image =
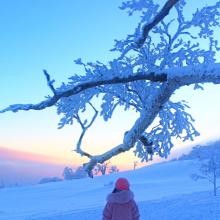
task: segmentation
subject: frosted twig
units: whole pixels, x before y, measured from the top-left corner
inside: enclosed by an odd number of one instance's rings
[[[50,76],[45,69],[44,71],[43,69],[44,74],[46,77],[47,81],[47,85],[49,86],[51,90],[54,94],[55,96],[56,94],[56,90],[54,89],[53,82],[54,84],[55,80],[50,80]]]
[[[82,140],[85,134],[85,133],[90,126],[92,125],[96,118],[98,114],[98,112],[95,108],[91,103],[90,101],[89,103],[91,107],[92,107],[95,112],[95,113],[89,125],[87,126],[84,125],[86,124],[83,124],[78,114],[76,115],[75,116],[75,117],[80,124],[82,128],[82,132],[78,141],[77,145],[76,150],[72,150],[75,151],[81,155],[82,156],[87,156],[88,158],[92,158],[92,155],[89,154],[82,150],[81,147]]]
[[[167,2],[162,9],[158,15],[154,18],[153,22],[150,23],[146,25],[144,25],[142,32],[142,36],[137,39],[139,40],[136,40],[135,44],[132,44],[133,47],[137,49],[141,47],[144,43],[151,29],[155,26],[161,21],[165,18],[164,17],[168,15],[170,10],[179,0],[168,0]]]

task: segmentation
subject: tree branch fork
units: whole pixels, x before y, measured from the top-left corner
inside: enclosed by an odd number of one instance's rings
[[[17,112],[19,110],[24,110],[26,111],[31,109],[36,110],[41,110],[54,105],[61,97],[68,97],[79,93],[90,88],[103,85],[125,83],[141,80],[151,80],[154,82],[160,81],[161,85],[159,90],[155,92],[154,96],[151,100],[152,103],[150,109],[143,109],[141,113],[141,117],[137,120],[131,130],[125,134],[123,143],[117,146],[111,150],[101,155],[93,156],[81,150],[81,141],[86,131],[94,121],[98,113],[93,106],[91,107],[95,110],[95,114],[91,122],[88,126],[82,126],[82,133],[78,143],[76,151],[82,155],[87,156],[90,160],[88,163],[84,164],[84,168],[92,178],[92,170],[97,163],[102,163],[119,154],[127,151],[134,147],[144,131],[149,127],[161,109],[162,105],[167,102],[175,90],[181,86],[188,85],[195,83],[211,82],[216,84],[220,84],[220,62],[215,64],[202,64],[195,66],[175,67],[163,71],[143,74],[144,73],[138,73],[134,76],[122,77],[110,77],[107,79],[92,80],[89,82],[84,82],[76,86],[69,90],[63,92],[59,92],[53,88],[53,84],[48,73],[46,72],[47,83],[51,90],[54,91],[54,96],[36,105],[30,104],[25,105],[21,104],[13,105],[1,111],[0,114],[9,111]]]
[[[211,82],[215,84],[220,84],[220,63],[210,64],[211,65],[203,64],[193,66],[173,67],[169,69],[163,71],[153,72],[145,72],[147,73],[140,72],[136,73],[136,74],[124,77],[115,76],[113,77],[107,77],[105,78],[101,77],[97,80],[92,79],[72,87],[72,88],[62,92],[54,89],[53,84],[54,80],[50,82],[50,77],[48,73],[44,70],[44,74],[46,75],[48,85],[54,94],[54,95],[46,100],[41,102],[37,104],[18,104],[12,105],[0,111],[0,113],[4,113],[8,111],[18,112],[20,110],[42,110],[48,107],[54,106],[62,97],[68,97],[77,94],[90,88],[112,84],[119,84],[132,82],[142,80],[148,80],[154,82],[166,82],[173,79],[181,86],[196,83]]]

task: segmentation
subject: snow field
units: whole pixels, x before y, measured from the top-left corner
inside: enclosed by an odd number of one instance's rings
[[[165,197],[157,200],[153,200],[142,202],[138,202],[139,209],[141,216],[140,220],[159,220],[157,219],[166,220],[213,220],[220,220],[220,197],[216,197],[210,196],[211,191],[205,191],[203,192],[198,192],[191,194],[186,194],[175,196]],[[70,220],[74,219],[79,220],[101,220],[102,212],[104,207],[98,207],[95,209],[77,210],[72,212],[60,213],[60,214],[48,217],[44,217],[34,216],[27,219],[32,220],[38,219],[39,220]]]
[[[199,169],[196,161],[171,161],[147,166],[140,169],[92,178],[90,178],[68,181],[30,186],[11,188],[5,188],[0,190],[0,219],[5,220],[9,220],[54,219],[63,220],[74,219],[78,220],[83,219],[97,220],[102,218],[102,212],[106,202],[106,195],[112,191],[115,186],[103,186],[110,181],[115,181],[120,177],[124,177],[128,179],[131,185],[131,189],[135,194],[135,199],[139,207],[141,215],[141,220],[148,219],[179,219],[186,220],[191,219],[206,220],[211,219],[215,220],[220,219],[220,198],[212,196],[212,185],[207,181],[194,182],[188,176]]]

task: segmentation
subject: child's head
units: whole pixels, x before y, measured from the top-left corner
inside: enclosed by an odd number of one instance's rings
[[[115,186],[115,188],[118,190],[122,190],[120,191],[124,190],[128,190],[130,188],[130,184],[126,178],[120,178],[116,181]]]

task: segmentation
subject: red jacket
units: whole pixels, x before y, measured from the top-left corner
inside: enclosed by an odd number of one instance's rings
[[[103,216],[102,220],[139,220],[140,215],[139,212],[138,207],[135,202],[134,199],[134,193],[130,190],[125,190],[118,193],[110,193],[107,197],[107,203],[103,212]]]

